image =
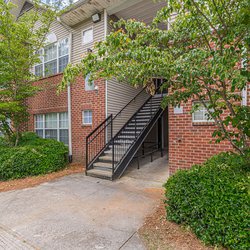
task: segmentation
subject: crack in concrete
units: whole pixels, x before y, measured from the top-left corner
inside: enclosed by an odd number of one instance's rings
[[[0,226],[0,248],[3,247],[2,249],[13,249],[18,250],[16,249],[25,250],[37,250],[40,248],[36,247],[23,238],[18,234],[5,226],[1,225]]]
[[[131,236],[119,247],[119,250],[121,250],[129,241],[137,232],[136,230],[135,232],[133,232]]]

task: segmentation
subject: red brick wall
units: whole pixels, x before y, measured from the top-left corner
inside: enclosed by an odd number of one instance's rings
[[[169,169],[170,175],[174,173],[179,169],[189,169],[192,165],[201,163],[203,162],[213,155],[225,151],[233,151],[232,146],[226,141],[216,144],[214,142],[214,138],[212,138],[212,134],[215,129],[215,124],[207,123],[192,123],[192,116],[190,113],[192,105],[191,99],[187,104],[183,104],[183,114],[174,114],[174,108],[169,106]],[[247,105],[250,106],[250,83],[248,83],[247,90]]]
[[[214,139],[212,138],[212,134],[215,129],[215,125],[212,123],[192,123],[192,116],[190,113],[192,105],[191,101],[186,104],[183,104],[183,114],[174,114],[174,108],[172,107],[169,108],[169,165],[170,175],[175,172],[179,169],[185,169],[189,168],[194,164],[198,164],[204,162],[205,160],[213,155],[223,151],[227,151],[232,149],[228,142],[222,142],[218,144],[213,143]]]
[[[78,78],[77,83],[72,86],[71,95],[72,93],[72,137],[73,153],[73,157],[74,161],[81,161],[85,159],[85,145],[86,141],[85,140],[87,135],[104,120],[106,116],[105,111],[105,80],[95,80],[95,86],[98,86],[98,92],[94,91],[85,91],[84,81],[80,78]],[[93,113],[93,122],[92,126],[82,126],[82,111],[91,109]]]
[[[101,121],[105,119],[105,80],[99,80],[95,81],[95,85],[99,87],[98,91],[85,91],[85,86],[83,78],[79,77],[76,82],[72,85],[71,90],[72,123],[72,139],[73,161],[84,161],[85,157],[85,138]],[[43,90],[31,98],[27,100],[30,116],[29,121],[26,127],[28,131],[34,131],[34,114],[41,114],[57,112],[64,112],[68,111],[67,90],[63,91],[60,95],[56,95],[56,87],[62,78],[62,73],[57,75],[45,78],[34,84],[42,86]],[[82,111],[91,109],[93,113],[93,126],[82,126]]]

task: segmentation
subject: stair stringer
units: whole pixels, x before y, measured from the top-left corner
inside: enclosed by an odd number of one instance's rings
[[[114,173],[112,177],[112,180],[116,179],[121,177],[128,166],[133,159],[136,153],[137,153],[143,142],[153,128],[156,123],[159,119],[163,113],[164,111],[163,109],[159,109],[157,113],[155,115],[153,119],[151,119],[150,123],[147,125],[141,134],[137,139],[135,142],[126,153],[120,163],[115,169]]]

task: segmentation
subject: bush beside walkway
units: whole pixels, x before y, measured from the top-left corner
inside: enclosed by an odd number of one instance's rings
[[[166,207],[168,220],[172,221],[178,224],[182,224],[189,227],[201,240],[207,244],[216,246],[222,246],[231,249],[249,249],[250,243],[250,236],[249,232],[250,218],[249,211],[250,207],[249,182],[250,158],[250,152],[244,156],[240,156],[232,153],[222,153],[211,158],[202,165],[195,165],[189,170],[181,170],[171,177],[169,179],[165,185],[166,191]]]

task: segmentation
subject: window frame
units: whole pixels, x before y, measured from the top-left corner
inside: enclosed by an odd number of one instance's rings
[[[60,131],[63,130],[68,130],[69,133],[69,122],[68,113],[67,111],[65,112],[55,112],[40,114],[35,114],[34,117],[34,130],[36,134],[37,132],[37,130],[42,130],[42,138],[47,139],[46,136],[46,131],[49,130],[56,130],[57,137],[56,139],[57,141],[61,141],[60,138]],[[57,127],[53,128],[46,127],[46,115],[50,115],[51,114],[56,114],[56,126]],[[61,127],[60,125],[60,121],[63,121],[60,119],[60,115],[63,114],[67,114],[67,120],[66,118],[67,124],[67,126],[65,127]],[[37,117],[40,116],[42,117],[42,127],[37,128]],[[69,139],[68,137],[68,142],[67,144],[65,143],[67,146],[69,143]]]
[[[93,124],[93,110],[89,109],[85,109],[87,110],[83,110],[82,113],[82,125],[85,126],[92,126]],[[85,112],[91,112],[91,123],[85,123]],[[90,117],[89,115],[88,118]]]
[[[70,62],[70,58],[71,44],[70,36],[68,36],[55,42],[54,43],[50,43],[43,48],[42,48],[37,51],[41,51],[41,63],[36,63],[33,68],[34,68],[34,73],[38,78],[39,76],[40,75],[36,75],[36,67],[42,65],[42,75],[41,73],[40,77],[47,77],[52,76],[56,74],[62,73],[64,71],[60,71],[59,68],[59,60],[64,57],[68,56],[68,61],[67,66]],[[56,52],[57,54],[55,59],[52,59],[45,62],[45,48],[52,45],[55,44],[56,46]],[[45,69],[45,64],[56,60],[56,73],[50,74],[46,74]],[[60,53],[59,52],[60,43],[61,43],[68,38],[68,53],[62,56],[59,56]]]
[[[92,84],[90,86],[89,84],[89,80],[90,74],[91,73],[87,74],[84,80],[84,87],[85,91],[94,91],[95,89],[95,82],[96,81],[92,80]],[[93,88],[92,86],[93,84]]]
[[[206,117],[206,113],[207,115],[208,113],[205,107],[202,103],[203,102],[197,101],[193,101],[192,104],[193,107],[196,104],[200,104],[203,108],[202,110],[200,109],[197,110],[192,113],[192,123],[214,123],[214,119],[208,119],[208,117]],[[195,112],[199,112],[197,111],[201,112],[205,112],[204,111],[206,112],[202,114],[203,118],[202,120],[195,120]],[[209,103],[209,101],[204,101],[207,103]],[[204,119],[205,118],[207,119]]]
[[[93,25],[89,27],[83,30],[82,30],[81,34],[82,44],[84,46],[90,44],[94,42],[94,29]],[[88,42],[84,42],[84,32],[89,31],[87,30],[92,30],[92,40]]]

